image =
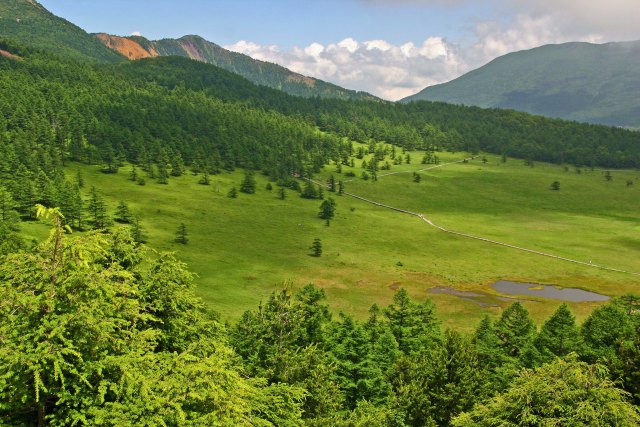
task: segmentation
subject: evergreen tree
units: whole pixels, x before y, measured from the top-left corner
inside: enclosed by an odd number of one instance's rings
[[[284,187],[280,187],[278,190],[278,198],[281,200],[285,200],[286,196],[286,191]]]
[[[115,217],[115,221],[128,224],[132,222],[133,216],[129,209],[128,204],[124,201],[120,201],[116,209]]]
[[[183,175],[185,168],[184,162],[179,152],[175,154],[173,159],[171,163],[171,176],[178,177],[182,175]]]
[[[421,175],[416,172],[414,172],[413,175],[413,182],[418,183],[422,182],[421,181]]]
[[[390,328],[398,344],[400,350],[407,355],[419,351],[432,345],[440,339],[440,335],[439,322],[435,315],[435,306],[431,300],[427,300],[423,303],[412,302],[406,290],[402,288],[395,293],[392,303],[383,311],[389,322]]]
[[[247,170],[246,169],[244,178],[240,186],[240,191],[244,193],[251,194],[255,193],[256,187],[256,183],[253,171]]]
[[[308,180],[305,180],[305,184],[301,193],[300,197],[308,199],[316,199],[318,198],[318,194],[315,188],[310,179],[306,179]]]
[[[205,170],[204,169],[202,176],[198,182],[201,185],[210,185],[210,180],[208,172]]]
[[[135,166],[136,165],[132,165],[129,176],[129,180],[135,182],[137,182],[138,181],[138,177],[137,170]]]
[[[501,347],[505,355],[513,357],[517,357],[521,355],[526,348],[531,344],[535,330],[535,326],[529,315],[528,311],[518,301],[503,311],[501,318],[496,322],[495,329],[501,342]]]
[[[591,365],[578,361],[577,355],[571,354],[564,360],[558,359],[535,370],[524,370],[510,386],[508,390],[484,404],[475,406],[470,412],[462,414],[453,420],[452,425],[458,427],[477,426],[481,427],[500,426],[611,426],[630,427],[640,425],[640,412],[628,402],[626,393],[618,388],[609,378],[605,367],[598,365]]]
[[[549,319],[544,324],[533,342],[545,361],[551,361],[555,357],[563,357],[580,349],[581,345],[579,330],[575,323],[575,318],[564,302]]]
[[[176,232],[175,242],[178,243],[185,245],[189,242],[186,224],[182,223],[178,226],[178,228]]]
[[[335,192],[336,190],[336,183],[335,179],[333,175],[330,175],[330,177],[328,181],[329,191],[331,192]]]
[[[147,243],[147,238],[146,233],[142,225],[139,217],[135,216],[131,222],[131,236],[134,241],[138,244]]]
[[[89,213],[91,220],[92,226],[97,229],[103,229],[110,225],[108,219],[106,205],[103,198],[98,192],[95,186],[92,186],[89,196],[88,204],[87,209]]]
[[[330,198],[323,201],[320,206],[320,210],[318,216],[322,219],[329,221],[334,218],[335,212],[335,201],[331,198]]]
[[[343,195],[344,193],[344,184],[342,180],[341,180],[339,181],[338,182],[338,195]]]
[[[232,198],[236,198],[238,197],[238,193],[235,187],[232,187],[230,191],[227,193],[227,197]]]
[[[84,186],[84,179],[82,173],[80,169],[77,169],[76,178],[76,182],[79,188],[83,188]]]
[[[315,238],[310,249],[312,252],[311,251],[311,255],[315,257],[320,257],[322,254],[323,249],[322,248],[322,244],[320,239],[319,238]]]

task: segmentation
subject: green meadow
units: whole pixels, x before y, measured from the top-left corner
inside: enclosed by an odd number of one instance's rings
[[[231,187],[239,188],[244,175],[243,170],[211,176],[211,185],[198,185],[199,177],[187,174],[161,185],[148,178],[145,187],[129,180],[129,166],[124,166],[117,175],[105,175],[96,167],[72,164],[67,170],[72,178],[80,168],[87,193],[94,184],[104,197],[112,214],[119,201],[126,201],[133,213],[141,216],[150,247],[159,251],[176,251],[196,274],[199,293],[210,307],[229,320],[236,320],[244,310],[253,309],[275,289],[313,283],[325,289],[334,312],[345,310],[364,317],[372,304],[387,305],[398,287],[405,287],[415,299],[433,298],[444,324],[467,330],[475,326],[484,313],[499,314],[501,307],[485,307],[448,295],[430,294],[426,291],[433,286],[448,286],[462,290],[498,295],[489,285],[499,279],[576,287],[613,296],[640,291],[640,276],[606,271],[447,234],[416,218],[326,191],[336,200],[336,215],[328,227],[318,216],[320,200],[306,200],[287,188],[285,201],[278,198],[276,186],[269,192],[266,177],[257,174],[257,192],[252,195],[240,193],[236,200],[226,196]],[[422,214],[442,227],[568,258],[640,273],[640,171],[613,171],[609,182],[601,171],[537,163],[532,168],[516,158],[502,162],[498,156],[477,156],[474,160],[420,172],[421,183],[413,183],[413,172],[431,166],[420,164],[421,153],[411,153],[413,163],[393,166],[390,172],[407,172],[381,177],[376,181],[360,179],[362,160],[355,159],[356,168],[343,167],[342,175],[335,173],[335,165],[328,165],[315,179],[326,179],[332,172],[337,179],[353,179],[345,184],[346,192]],[[527,297],[524,303],[538,322],[549,316],[561,302]],[[580,321],[598,303],[569,303]],[[173,242],[180,223],[187,225],[189,243],[184,245]],[[437,153],[443,163],[467,158],[467,153]],[[310,247],[315,237],[322,240],[323,254],[318,258],[310,256]],[[42,236],[46,226],[32,224],[25,227],[26,235]],[[550,189],[553,180],[561,183],[558,192]],[[344,176],[349,170],[356,174],[356,179]]]

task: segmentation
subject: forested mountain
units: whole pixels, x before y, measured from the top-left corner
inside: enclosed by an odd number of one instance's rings
[[[374,96],[365,92],[359,92],[342,88],[336,85],[293,72],[279,65],[254,59],[246,55],[230,51],[195,35],[190,35],[175,39],[164,39],[156,41],[152,41],[140,36],[120,37],[102,33],[95,35],[99,40],[110,48],[131,59],[162,56],[180,56],[212,64],[242,76],[256,84],[278,89],[293,95],[307,97],[317,96],[327,98],[366,100],[378,100]]]
[[[123,61],[124,57],[108,49],[93,37],[77,26],[52,14],[35,0],[1,0],[0,5],[0,37],[11,37],[27,45],[70,57],[75,59],[94,63]]]
[[[529,50],[507,54],[450,82],[429,87],[416,94],[402,100],[403,102],[426,100],[485,107],[508,108],[541,115],[585,122],[628,127],[640,127],[640,41],[602,44],[572,43],[544,46]]]

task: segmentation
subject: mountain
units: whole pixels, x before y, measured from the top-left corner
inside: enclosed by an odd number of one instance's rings
[[[7,37],[15,39],[27,45],[87,62],[98,63],[124,61],[123,57],[117,53],[107,48],[84,30],[69,22],[52,14],[35,0],[0,0],[0,37]]]
[[[485,107],[508,108],[551,117],[624,127],[640,127],[640,41],[607,44],[573,43],[546,46],[508,54],[494,60],[484,66],[447,83],[431,86],[412,96],[405,98],[402,102],[426,100]]]
[[[279,65],[254,59],[246,55],[230,51],[201,37],[194,35],[189,35],[176,39],[165,39],[154,41],[138,36],[122,37],[101,33],[95,35],[98,40],[111,49],[132,60],[161,56],[180,56],[212,64],[242,76],[256,84],[272,87],[293,95],[307,97],[315,97],[361,100],[380,100],[369,93],[349,90],[327,82],[293,72]]]

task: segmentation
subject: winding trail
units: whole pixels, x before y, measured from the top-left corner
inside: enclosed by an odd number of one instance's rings
[[[444,163],[431,166],[427,167],[414,171],[399,171],[382,174],[377,175],[377,178],[379,178],[392,175],[408,173],[421,172],[438,168],[454,164],[463,163],[466,161],[474,160],[476,157],[469,157],[464,159],[452,162]],[[351,182],[357,179],[353,178],[355,179],[343,180],[343,183]]]
[[[448,234],[465,238],[481,241],[490,244],[509,248],[530,253],[541,256],[607,271],[615,272],[637,276],[640,276],[640,273],[620,269],[591,263],[560,256],[494,240],[445,228],[436,224],[431,220],[422,214],[377,202],[346,191],[342,194],[373,205],[416,217],[423,221],[430,226]],[[461,163],[475,159],[471,157],[462,160],[436,165],[422,169],[416,172],[428,170],[453,164]],[[378,178],[386,176],[404,173],[412,173],[415,171],[399,171],[377,176]],[[317,184],[326,186],[326,184],[311,180]],[[349,182],[354,180],[352,180],[342,182]]]

